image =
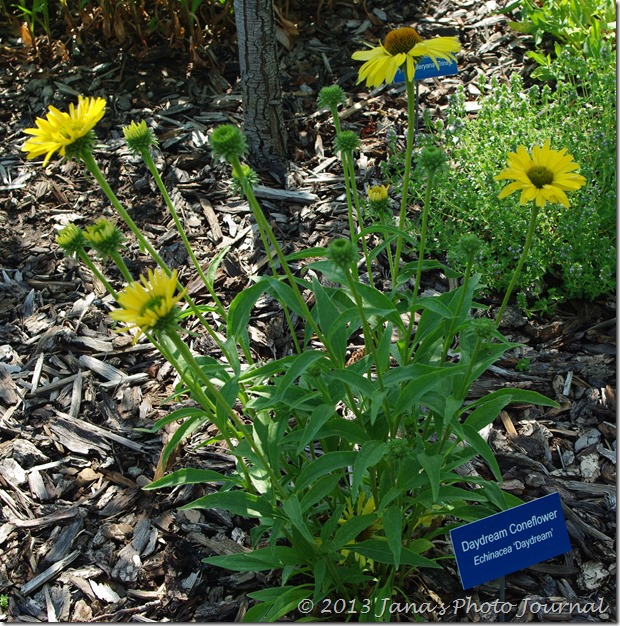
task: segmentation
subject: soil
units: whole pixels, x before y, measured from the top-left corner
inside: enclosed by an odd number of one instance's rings
[[[251,603],[247,592],[278,584],[277,573],[233,573],[202,563],[203,557],[243,550],[249,543],[250,522],[217,510],[178,510],[204,492],[204,486],[188,486],[166,492],[142,491],[161,468],[161,450],[173,431],[148,429],[183,401],[171,399],[175,375],[149,344],[112,332],[111,298],[83,265],[61,254],[54,233],[69,221],[84,226],[114,212],[77,163],[53,161],[45,170],[19,153],[24,131],[53,104],[63,109],[80,94],[107,97],[107,113],[97,128],[96,158],[119,197],[168,263],[177,268],[198,303],[209,296],[197,287],[160,196],[141,162],[127,152],[120,128],[133,120],[146,119],[160,140],[156,161],[183,219],[199,259],[206,263],[225,246],[231,246],[215,282],[219,297],[229,303],[265,266],[265,255],[255,237],[248,205],[230,193],[227,169],[212,159],[205,145],[207,133],[220,122],[242,123],[234,38],[229,26],[202,57],[160,46],[119,51],[91,39],[47,48],[49,54],[38,60],[2,30],[0,129],[0,379],[0,593],[9,598],[0,618],[13,621],[239,621]],[[478,396],[503,385],[537,390],[560,402],[559,410],[513,404],[499,416],[488,434],[504,475],[503,488],[527,501],[558,491],[563,501],[573,551],[506,577],[505,599],[511,610],[504,616],[487,604],[499,598],[497,581],[463,592],[454,561],[445,559],[441,570],[420,570],[407,589],[408,601],[450,607],[444,615],[431,607],[417,612],[424,621],[616,621],[616,533],[615,301],[568,302],[550,316],[528,318],[511,306],[502,332],[523,345],[491,368],[472,392]],[[292,3],[280,22],[282,84],[291,163],[285,190],[264,172],[258,194],[287,252],[325,244],[347,227],[342,176],[332,148],[333,130],[326,112],[315,112],[318,89],[338,81],[350,97],[342,116],[345,127],[360,132],[364,146],[357,164],[360,185],[377,183],[388,130],[403,136],[406,107],[402,85],[371,90],[356,84],[357,68],[349,59],[362,40],[377,40],[393,27],[414,23],[423,35],[458,35],[463,47],[457,76],[423,82],[420,105],[439,117],[458,84],[465,85],[470,115],[477,111],[475,84],[480,73],[503,81],[516,71],[529,81],[528,38],[510,30],[495,0],[407,3],[398,0],[358,2],[325,3],[319,12]],[[200,431],[182,444],[166,471],[184,467],[232,468],[231,457],[211,446],[197,446],[211,435]],[[287,349],[268,309],[257,309],[249,328],[257,355],[279,358]],[[150,264],[130,238],[123,256],[135,274]],[[535,604],[564,600],[586,608],[582,613],[562,607],[547,615],[535,610]],[[193,349],[218,357],[204,338],[195,338]],[[437,274],[423,288],[444,291],[448,283]],[[394,619],[414,621],[414,615],[400,613]],[[111,273],[114,285],[122,286],[121,276]],[[436,550],[450,554],[448,542]]]

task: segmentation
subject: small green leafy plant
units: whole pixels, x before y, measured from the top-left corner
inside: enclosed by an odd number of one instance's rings
[[[500,12],[508,13],[519,9],[520,21],[510,21],[509,25],[515,30],[532,36],[537,51],[527,51],[526,55],[536,61],[540,67],[533,73],[533,77],[545,80],[553,79],[553,74],[549,70],[552,60],[551,54],[546,54],[543,48],[553,44],[554,55],[558,57],[563,47],[568,47],[587,58],[591,57],[599,58],[603,55],[608,56],[615,50],[616,14],[616,3],[611,0],[547,0],[541,3],[530,0],[517,0]]]
[[[482,275],[475,271],[481,244],[476,236],[463,232],[457,248],[464,265],[460,274],[426,256],[429,219],[439,190],[445,183],[446,154],[433,146],[416,153],[415,185],[424,200],[418,237],[406,232],[414,133],[407,132],[405,182],[401,184],[400,212],[390,220],[387,186],[374,187],[364,202],[355,182],[353,155],[362,147],[354,132],[342,129],[338,111],[345,97],[339,86],[322,89],[319,104],[332,113],[345,183],[349,232],[323,246],[286,256],[254,194],[251,170],[242,162],[247,146],[241,130],[229,124],[214,129],[209,139],[212,155],[230,164],[235,185],[246,197],[269,261],[270,273],[257,277],[225,307],[214,290],[214,275],[225,251],[202,271],[150,153],[158,143],[144,121],[123,128],[130,151],[141,157],[152,174],[198,274],[209,292],[209,303],[197,305],[131,218],[102,174],[93,155],[94,127],[104,114],[105,100],[81,97],[66,114],[55,109],[31,130],[22,150],[47,163],[55,152],[83,163],[156,267],[136,280],[118,252],[126,236],[112,221],[102,218],[83,231],[72,223],[61,230],[57,240],[66,253],[83,259],[119,303],[110,317],[127,325],[138,342],[144,335],[179,372],[177,394],[189,396],[192,402],[153,424],[154,431],[172,422],[182,422],[161,454],[163,467],[182,438],[210,423],[218,430],[207,443],[229,453],[236,464],[231,473],[185,467],[155,480],[145,488],[152,490],[203,483],[209,492],[182,508],[218,508],[256,521],[250,530],[251,549],[236,554],[206,558],[207,563],[238,571],[279,570],[281,585],[248,593],[257,603],[244,615],[247,622],[271,622],[298,611],[303,615],[325,598],[340,598],[350,619],[386,621],[385,598],[405,597],[411,574],[420,568],[437,568],[449,555],[436,548],[452,527],[519,504],[518,499],[500,489],[502,475],[491,449],[480,433],[513,401],[558,406],[540,393],[506,387],[471,401],[470,386],[505,352],[515,347],[497,330],[502,311],[514,285],[510,284],[497,321],[485,316],[485,308],[475,300]],[[502,197],[520,189],[522,201],[534,200],[521,266],[532,242],[539,210],[549,202],[568,203],[565,192],[577,190],[584,181],[571,157],[545,147],[536,146],[529,156],[522,145],[496,179],[515,180],[502,191]],[[276,301],[289,332],[290,350],[286,356],[268,361],[256,359],[247,329],[256,303],[266,295]],[[430,55],[459,50],[456,41],[422,41],[413,29],[398,29],[390,41],[400,38],[393,55],[389,46],[370,53],[382,55],[369,80],[386,80],[396,54],[416,54],[419,45]],[[196,355],[186,343],[184,323],[189,315],[198,320],[222,356]],[[456,281],[456,288],[433,296],[420,292],[422,274],[437,268]],[[92,254],[117,266],[128,285],[118,293],[91,259]],[[483,458],[494,481],[462,470],[475,456]],[[385,255],[390,272],[387,288],[375,286],[378,255]],[[410,113],[414,96],[412,68],[403,59]],[[365,210],[384,217],[367,223]]]
[[[616,211],[615,58],[586,59],[566,48],[552,64],[557,83],[555,91],[547,85],[525,89],[521,78],[514,73],[508,83],[480,80],[480,109],[475,119],[469,119],[464,108],[465,94],[461,89],[453,96],[445,120],[427,121],[427,134],[419,136],[421,145],[438,142],[446,146],[451,165],[451,173],[437,190],[435,203],[429,219],[428,249],[454,267],[463,268],[456,245],[465,227],[480,237],[483,243],[476,260],[483,277],[483,288],[486,293],[500,292],[506,289],[517,265],[529,214],[516,204],[511,206],[497,201],[497,185],[492,178],[507,149],[515,149],[519,145],[531,145],[548,138],[566,147],[580,163],[588,184],[574,195],[569,210],[557,204],[547,205],[541,215],[539,228],[544,235],[538,238],[530,251],[517,285],[519,302],[525,310],[540,311],[572,298],[596,299],[614,292],[616,285],[616,260],[615,217]],[[402,169],[401,158],[396,152],[384,165],[384,175],[389,182],[397,181]],[[419,186],[414,186],[412,193],[422,200]]]

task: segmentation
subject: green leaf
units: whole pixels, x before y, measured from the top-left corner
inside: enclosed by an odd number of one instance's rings
[[[207,483],[220,483],[229,482],[237,484],[242,484],[236,477],[226,476],[216,471],[207,469],[182,468],[162,478],[152,482],[141,488],[144,490],[152,490],[181,485]]]
[[[302,507],[296,494],[291,494],[287,499],[283,501],[282,508],[295,528],[301,533],[308,543],[312,544],[314,543],[314,539],[308,528],[303,515]]]
[[[402,509],[398,506],[393,506],[386,509],[382,515],[382,523],[389,548],[393,554],[395,568],[398,569],[400,562],[400,558],[402,550]]]
[[[337,551],[356,539],[360,534],[374,523],[379,516],[375,513],[369,514],[357,515],[347,520],[339,527],[334,536],[333,543],[333,549]]]
[[[287,372],[282,379],[275,381],[277,385],[277,391],[273,396],[271,401],[275,404],[282,401],[289,387],[293,386],[296,380],[314,363],[325,358],[325,353],[313,350],[309,350],[297,355],[290,365]]]
[[[439,497],[440,480],[441,472],[444,461],[443,456],[437,455],[429,456],[425,453],[415,455],[428,477],[428,483],[430,486],[433,500],[433,504],[437,502]]]
[[[260,604],[254,606],[248,609],[243,618],[243,622],[256,623],[273,623],[278,621],[287,614],[296,609],[301,601],[312,596],[312,586],[287,586],[247,593],[247,595],[254,599],[263,600]],[[272,592],[269,596],[266,592]]]
[[[206,419],[208,419],[208,415],[202,408],[194,407],[183,407],[172,412],[165,417],[157,421],[149,428],[139,429],[145,432],[156,432],[163,427],[175,421],[190,417],[202,416]]]
[[[353,473],[351,487],[351,497],[353,501],[358,497],[358,491],[367,470],[381,461],[387,448],[387,444],[382,441],[369,441],[364,444],[359,452],[356,456],[355,462],[353,468]]]
[[[261,280],[240,292],[233,300],[230,305],[228,313],[228,335],[241,339],[247,337],[247,330],[251,313],[257,301],[268,288],[268,284]]]
[[[269,547],[257,549],[252,551],[236,553],[228,555],[221,555],[204,558],[203,562],[235,571],[249,571],[249,572],[283,568],[288,565],[304,565],[307,560],[307,554],[297,548],[282,546],[269,546]]]
[[[308,418],[306,424],[302,433],[296,450],[297,454],[301,454],[302,452],[311,441],[321,438],[320,430],[329,419],[337,416],[333,406],[326,404],[321,404],[314,409]]]
[[[339,364],[343,365],[346,352],[347,334],[345,328],[341,326],[334,327],[334,323],[340,313],[325,289],[321,285],[316,278],[313,278],[312,289],[316,299],[316,308],[319,324],[329,342],[329,347],[339,360]]]
[[[227,492],[218,492],[203,496],[179,508],[183,510],[198,508],[208,509],[213,508],[219,508],[241,516],[259,518],[271,518],[280,517],[281,515],[277,510],[273,508],[266,498],[257,496],[243,491],[231,491]]]
[[[394,565],[394,557],[386,540],[374,538],[357,544],[352,544],[349,549],[379,563]],[[400,560],[401,564],[417,567],[425,567],[437,569],[442,568],[435,561],[423,556],[412,549],[403,546],[401,550],[401,556]]]
[[[312,507],[325,498],[335,490],[340,480],[340,476],[336,474],[324,476],[316,480],[310,487],[302,498],[300,503],[302,512],[305,512]]]
[[[207,270],[206,277],[210,285],[213,286],[216,276],[217,271],[223,259],[230,249],[230,246],[224,246],[215,256],[211,261]]]
[[[338,451],[336,452],[329,452],[319,457],[304,467],[299,474],[295,486],[298,492],[310,486],[312,482],[324,475],[343,468],[353,465],[358,454],[357,452],[349,451]]]

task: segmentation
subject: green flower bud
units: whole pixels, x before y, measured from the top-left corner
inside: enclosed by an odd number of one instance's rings
[[[361,143],[357,134],[353,131],[344,131],[336,135],[334,143],[336,150],[337,151],[345,153],[352,153],[360,147]]]
[[[432,175],[445,166],[447,160],[447,156],[445,152],[439,148],[435,147],[428,147],[423,149],[420,155],[418,163],[420,167],[426,171],[427,173]]]
[[[399,459],[403,458],[407,456],[411,453],[411,449],[408,442],[401,438],[396,438],[388,440],[388,454],[391,458],[395,459]]]
[[[140,154],[147,150],[152,146],[156,146],[158,142],[152,131],[147,126],[146,122],[143,120],[139,123],[131,122],[130,125],[123,127],[123,132],[129,148],[134,154]]]
[[[74,255],[78,252],[84,249],[85,241],[85,237],[83,231],[78,227],[73,224],[68,224],[59,231],[56,238],[56,243],[69,255]]]
[[[488,340],[494,337],[497,332],[496,327],[496,323],[492,320],[488,318],[478,318],[471,320],[470,324],[476,335],[482,339]]]
[[[338,85],[333,85],[331,86],[323,87],[320,91],[317,100],[319,108],[328,108],[331,110],[335,109],[338,105],[343,104],[346,100],[345,91]]]
[[[347,269],[355,260],[357,255],[354,247],[351,241],[346,239],[335,239],[330,244],[328,248],[328,256],[335,264],[344,269]]]
[[[241,169],[245,178],[249,183],[251,187],[255,187],[259,183],[259,179],[258,175],[250,166],[246,164],[242,164]],[[233,193],[239,195],[243,195],[243,187],[242,182],[233,169],[231,187]]]
[[[100,218],[91,226],[86,229],[85,234],[85,238],[101,257],[105,259],[118,252],[121,247],[124,238],[122,232],[112,222],[105,218]]]
[[[219,127],[214,130],[209,138],[212,153],[214,157],[222,157],[230,164],[234,158],[239,158],[245,154],[247,150],[247,143],[242,131],[236,126],[228,124]]]
[[[482,246],[481,240],[474,234],[468,233],[461,237],[457,245],[457,252],[468,259],[472,259],[480,250]]]

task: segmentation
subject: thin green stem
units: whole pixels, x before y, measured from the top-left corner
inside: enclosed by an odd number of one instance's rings
[[[231,165],[238,179],[243,185],[243,189],[255,219],[259,227],[264,233],[268,241],[264,242],[267,248],[268,254],[270,254],[269,242],[272,245],[282,269],[286,276],[298,302],[304,318],[330,355],[334,362],[338,362],[322,332],[313,318],[307,304],[300,291],[296,280],[291,271],[281,248],[263,212],[243,171],[238,157],[231,158]]]
[[[124,261],[118,252],[116,250],[110,254],[110,258],[112,259],[123,276],[128,283],[132,283],[134,279],[128,269]]]
[[[216,406],[212,408],[215,416],[218,404],[224,409],[237,430],[252,449],[253,452],[260,461],[264,469],[270,476],[274,488],[279,492],[281,496],[286,497],[286,493],[281,485],[277,475],[273,471],[269,462],[260,448],[256,443],[245,425],[217,388],[205,373],[196,361],[189,348],[177,333],[166,334],[170,339],[191,371],[200,381],[200,385],[191,384],[191,390],[199,389],[202,384],[216,401]],[[224,436],[226,436],[226,426],[215,422]]]
[[[407,93],[407,112],[408,122],[405,159],[405,168],[403,177],[401,203],[399,217],[399,232],[396,245],[394,265],[394,271],[392,275],[392,288],[396,287],[400,266],[400,260],[402,252],[403,240],[402,232],[404,231],[407,211],[409,187],[411,174],[414,138],[415,99],[414,84],[413,76],[408,75],[407,67],[405,64],[405,82]]]
[[[121,204],[108,183],[91,153],[87,152],[81,156],[84,164],[88,170],[93,176],[111,203],[125,222],[138,241],[141,248],[147,252],[156,262],[159,267],[169,276],[173,273],[162,258],[144,236],[129,214]],[[234,361],[229,355],[228,350],[224,343],[209,323],[187,292],[185,291],[184,296],[185,301],[204,327],[210,336],[218,346],[229,363]],[[184,290],[180,282],[177,285],[180,292]]]
[[[511,295],[514,289],[530,249],[533,240],[539,208],[535,203],[533,206],[525,242],[523,250],[516,269],[515,270],[497,315],[496,322],[497,327],[499,327],[502,317]]]
[[[431,193],[434,182],[435,172],[428,171],[427,175],[427,179],[422,216],[422,221],[416,273],[412,301],[410,308],[410,317],[407,334],[408,340],[403,346],[405,351],[409,352],[409,358],[411,358],[413,350],[413,345],[411,345],[411,350],[408,351],[407,345],[414,343],[411,340],[413,333],[413,328],[415,321],[415,307],[418,297],[424,259],[425,245]]]
[[[116,299],[117,299],[118,294],[95,265],[94,264],[84,249],[82,249],[77,252],[79,258],[90,270],[94,275],[104,286],[109,293]]]
[[[199,276],[208,290],[215,304],[218,313],[226,323],[227,317],[227,313],[221,302],[217,296],[211,283],[203,271],[193,250],[174,205],[159,173],[151,155],[147,148],[140,153],[143,159],[153,177],[173,219],[177,230],[181,238],[194,267]]]

